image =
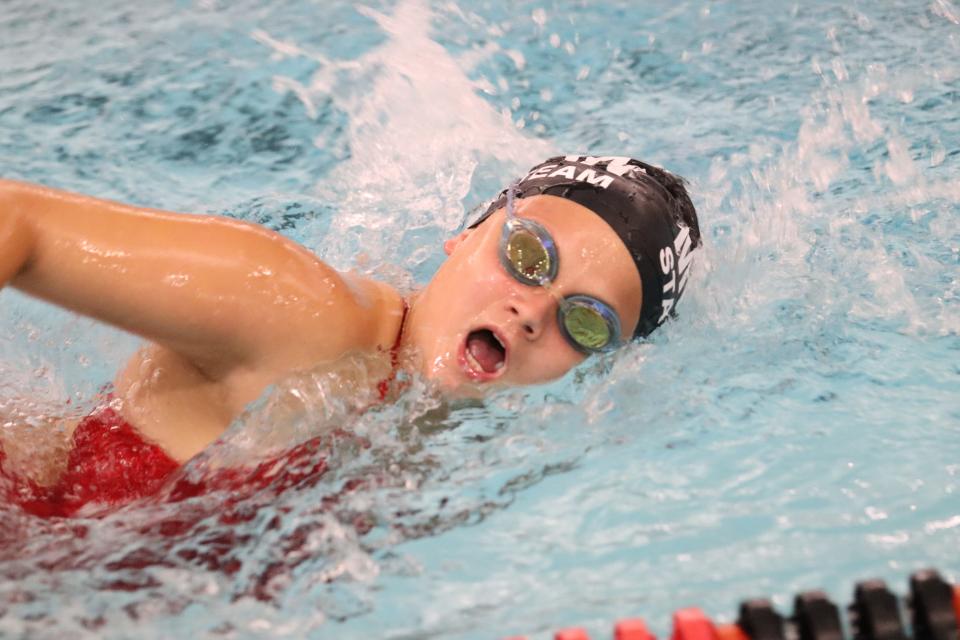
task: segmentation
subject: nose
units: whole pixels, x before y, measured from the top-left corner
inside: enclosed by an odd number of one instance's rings
[[[525,339],[532,341],[540,337],[549,325],[556,312],[556,303],[550,294],[538,288],[513,297],[507,301],[508,310],[521,326]]]

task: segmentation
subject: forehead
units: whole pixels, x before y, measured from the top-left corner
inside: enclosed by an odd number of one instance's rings
[[[555,196],[539,195],[515,201],[516,215],[537,220],[549,230],[557,245],[559,256],[559,270],[556,284],[563,294],[586,293],[602,299],[613,306],[620,316],[625,329],[630,335],[639,318],[639,313],[642,296],[640,275],[628,250],[614,230],[599,216],[589,209],[575,202]]]

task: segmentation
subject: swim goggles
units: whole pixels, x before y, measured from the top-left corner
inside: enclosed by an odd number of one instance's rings
[[[507,188],[506,219],[502,230],[499,248],[500,261],[509,274],[524,285],[544,287],[558,302],[557,318],[560,329],[566,340],[578,351],[587,354],[612,351],[620,345],[621,326],[619,316],[608,304],[592,296],[579,294],[561,297],[550,289],[550,284],[555,280],[558,269],[558,256],[554,240],[546,229],[534,220],[517,216],[514,203],[519,182],[514,182]]]

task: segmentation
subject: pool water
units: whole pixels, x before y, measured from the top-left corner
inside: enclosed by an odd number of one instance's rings
[[[371,444],[334,444],[329,473],[284,492],[266,490],[236,499],[216,493],[171,504],[157,497],[100,518],[45,522],[0,506],[0,637],[441,638],[551,637],[551,630],[576,624],[603,638],[618,617],[642,615],[661,636],[674,609],[695,604],[719,620],[732,620],[740,599],[766,594],[786,613],[794,592],[817,587],[846,602],[855,581],[876,575],[902,592],[908,572],[929,565],[960,578],[960,56],[960,6],[953,0],[865,2],[589,1],[246,1],[47,3],[8,0],[0,6],[0,175],[159,208],[222,214],[263,223],[304,243],[333,265],[379,276],[408,291],[427,280],[442,258],[439,244],[462,224],[465,212],[530,165],[554,153],[630,154],[687,176],[706,239],[677,321],[614,356],[592,360],[554,385],[501,393],[481,405],[447,406],[417,380],[397,403],[358,415],[323,399],[334,381],[309,375],[278,386],[236,423],[224,443],[187,466],[188,478],[278,432],[298,438],[340,426]],[[0,406],[29,416],[84,410],[137,344],[136,339],[7,291],[0,296]],[[299,410],[274,412],[279,399],[294,397]]]

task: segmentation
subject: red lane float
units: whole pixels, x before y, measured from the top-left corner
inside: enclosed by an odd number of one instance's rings
[[[960,586],[955,586],[954,588],[953,603],[955,615],[959,621],[960,619]]]
[[[655,636],[649,632],[645,623],[641,618],[634,618],[632,619],[626,619],[618,621],[614,629],[614,640],[656,640]]]
[[[673,633],[670,640],[719,640],[713,624],[699,608],[687,608],[676,611],[673,616]]]

